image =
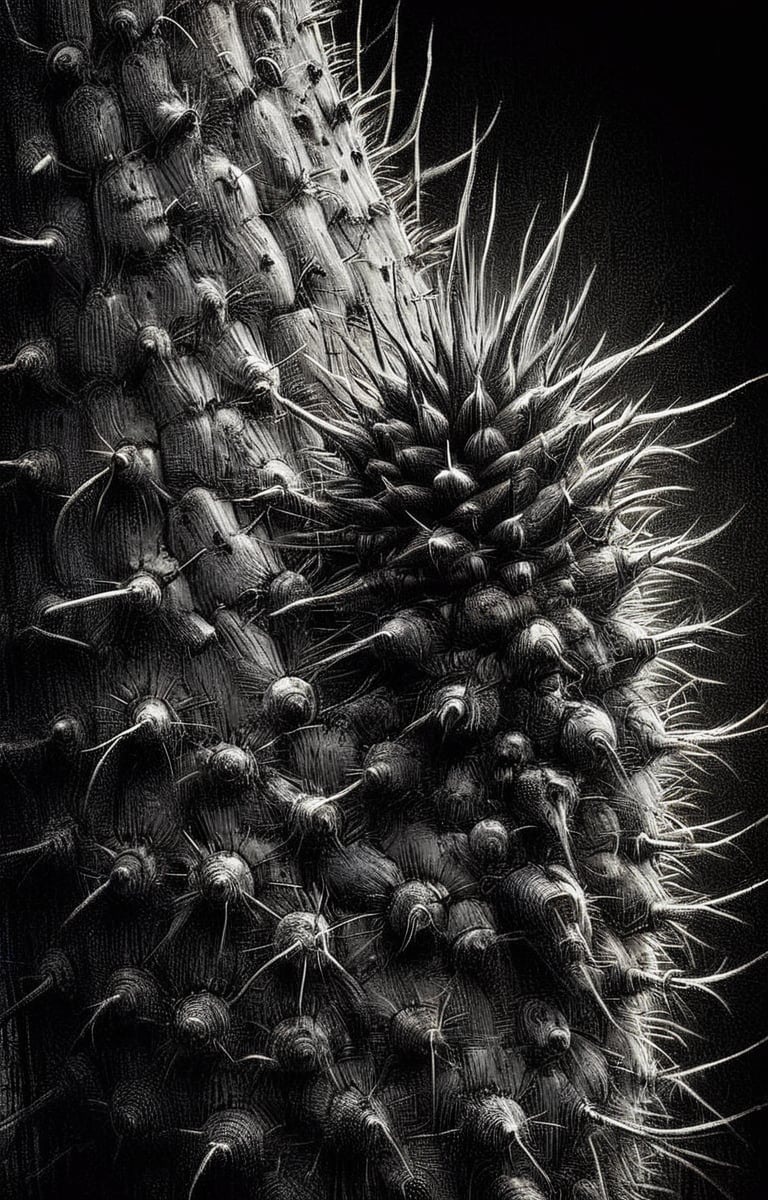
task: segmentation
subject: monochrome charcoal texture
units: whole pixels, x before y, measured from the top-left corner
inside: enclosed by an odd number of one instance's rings
[[[708,624],[665,625],[672,567],[708,534],[658,536],[657,508],[674,463],[670,419],[709,401],[659,408],[624,386],[622,370],[685,330],[662,331],[623,351],[591,343],[581,324],[589,283],[562,313],[548,303],[564,234],[585,183],[567,200],[560,225],[497,291],[493,233],[473,247],[467,230],[477,143],[452,166],[469,173],[456,228],[437,235],[420,222],[423,188],[442,168],[412,166],[421,116],[395,137],[385,73],[361,94],[322,4],[296,0],[13,0],[3,8],[0,261],[4,286],[0,418],[3,573],[0,860],[4,920],[0,1137],[6,1195],[149,1198],[262,1197],[272,1200],[642,1200],[721,1117],[690,1099],[657,1042],[679,1017],[679,1003],[719,981],[690,971],[689,922],[731,898],[702,899],[687,871],[702,834],[688,828],[690,766],[734,727],[698,732],[666,713],[686,674],[679,654]]]

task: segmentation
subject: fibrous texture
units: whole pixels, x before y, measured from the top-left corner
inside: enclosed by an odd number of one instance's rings
[[[497,293],[491,284],[492,237],[473,252],[466,231],[474,157],[455,232],[437,238],[419,226],[422,186],[439,168],[391,180],[388,166],[417,141],[422,108],[397,140],[389,104],[367,145],[361,128],[372,96],[341,89],[322,45],[329,14],[302,1],[26,0],[5,13],[2,248],[6,298],[0,425],[4,553],[2,866],[7,950],[2,1142],[8,1194],[150,1197],[263,1196],[272,1199],[637,1200],[662,1183],[669,1160],[691,1162],[689,1138],[721,1123],[717,1114],[669,1124],[685,1085],[655,1048],[678,999],[718,981],[692,975],[685,956],[689,921],[724,904],[689,892],[679,862],[700,836],[686,825],[687,764],[730,730],[695,732],[674,714],[686,673],[679,657],[701,626],[665,626],[661,589],[698,537],[656,538],[657,464],[678,451],[657,439],[675,413],[623,388],[622,371],[675,334],[659,334],[622,352],[586,346],[580,327],[587,290],[554,315],[548,300],[573,197],[551,239]]]

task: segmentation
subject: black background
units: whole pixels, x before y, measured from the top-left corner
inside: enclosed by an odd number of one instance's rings
[[[594,262],[599,266],[587,326],[590,336],[610,328],[613,347],[643,336],[661,319],[673,323],[693,314],[726,287],[732,289],[714,312],[647,370],[661,400],[700,399],[768,369],[766,217],[766,20],[744,6],[718,6],[713,17],[692,6],[574,4],[569,7],[437,0],[404,0],[401,13],[400,127],[407,122],[422,79],[430,25],[434,25],[434,66],[421,150],[428,164],[468,146],[476,104],[482,128],[501,98],[505,107],[483,151],[474,207],[476,228],[482,235],[493,168],[500,164],[499,222],[494,260],[499,287],[515,269],[519,242],[537,203],[544,233],[555,219],[566,175],[574,188],[596,127],[600,130],[588,193],[570,233],[563,272],[572,292]],[[712,527],[740,508],[740,516],[705,557],[731,584],[701,575],[701,587],[690,588],[690,613],[702,602],[711,614],[751,601],[731,625],[742,637],[718,639],[717,671],[726,686],[703,691],[702,706],[713,721],[749,711],[768,697],[768,384],[764,381],[681,425],[693,437],[731,425],[716,441],[695,451],[698,465],[685,474],[694,487],[675,527],[698,515]],[[768,1033],[768,971],[763,964],[723,989],[733,1015],[709,1001],[698,1007],[692,1020],[707,1039],[693,1043],[685,1064],[716,1058]],[[713,770],[705,819],[739,811],[747,824],[767,811],[768,734],[730,743],[726,753],[737,775]],[[730,1137],[696,1142],[696,1149],[726,1158],[741,1168],[714,1174],[734,1198],[768,1195],[768,1124],[762,1114],[740,1127],[752,1146]],[[768,1097],[768,1054],[756,1055],[690,1080],[726,1113]],[[704,920],[696,931],[726,949],[733,964],[768,946],[768,904],[760,893],[734,908],[749,924]],[[768,865],[768,826],[764,825],[723,861],[707,857],[698,876],[709,891],[717,894],[760,878]],[[463,179],[462,171],[434,186],[425,212],[447,224],[452,220]],[[387,22],[389,5],[368,3],[363,27],[368,41]],[[689,1175],[679,1195],[715,1197],[718,1193]],[[365,57],[369,83],[380,61],[380,45]],[[354,30],[354,19],[346,19],[339,32]]]

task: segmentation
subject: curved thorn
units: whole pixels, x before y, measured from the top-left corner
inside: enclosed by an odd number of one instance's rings
[[[727,1118],[721,1118],[684,1127],[662,1129],[633,1124],[625,1122],[594,1109],[589,1103],[585,1103],[585,1112],[599,1124],[607,1125],[634,1136],[645,1137],[657,1137],[675,1139],[693,1136],[726,1126],[755,1114],[768,1108],[768,1101],[751,1106]]]
[[[768,1043],[768,1034],[755,1042],[732,1053],[711,1061],[703,1063],[678,1071],[665,1072],[665,1076],[677,1080],[727,1064],[748,1054]]]
[[[249,989],[258,977],[270,967],[279,961],[285,958],[296,950],[301,948],[301,943],[297,940],[284,950],[271,958],[268,962],[264,964],[248,979],[244,985],[231,1001],[231,1006],[235,1005]]]
[[[192,1197],[199,1181],[215,1155],[223,1153],[230,1154],[231,1150],[227,1143],[219,1142],[215,1143],[211,1143],[200,1164],[192,1181],[188,1194],[188,1200],[192,1200]]]

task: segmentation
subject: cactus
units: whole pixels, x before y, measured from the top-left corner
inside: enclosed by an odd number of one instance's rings
[[[686,325],[611,354],[578,342],[587,288],[554,320],[548,302],[563,238],[589,171],[537,259],[522,263],[501,301],[489,282],[492,236],[475,248],[467,231],[477,139],[456,227],[447,242],[421,224],[421,187],[440,167],[393,182],[387,165],[420,131],[372,141],[368,99],[345,82],[326,7],[301,0],[24,0],[5,9],[2,246],[9,301],[2,353],[3,542],[2,875],[10,981],[3,1021],[8,1052],[0,1127],[7,1195],[290,1198],[639,1200],[682,1165],[701,1170],[690,1139],[738,1118],[684,1106],[683,1077],[653,1043],[679,1006],[751,965],[701,975],[687,968],[688,922],[756,889],[707,899],[684,885],[679,863],[715,839],[685,822],[687,769],[746,722],[701,731],[664,718],[686,672],[678,653],[716,622],[667,625],[659,595],[671,569],[710,534],[650,535],[648,468],[685,449],[656,441],[671,417],[712,402],[658,408],[623,388],[622,371],[684,331]]]

